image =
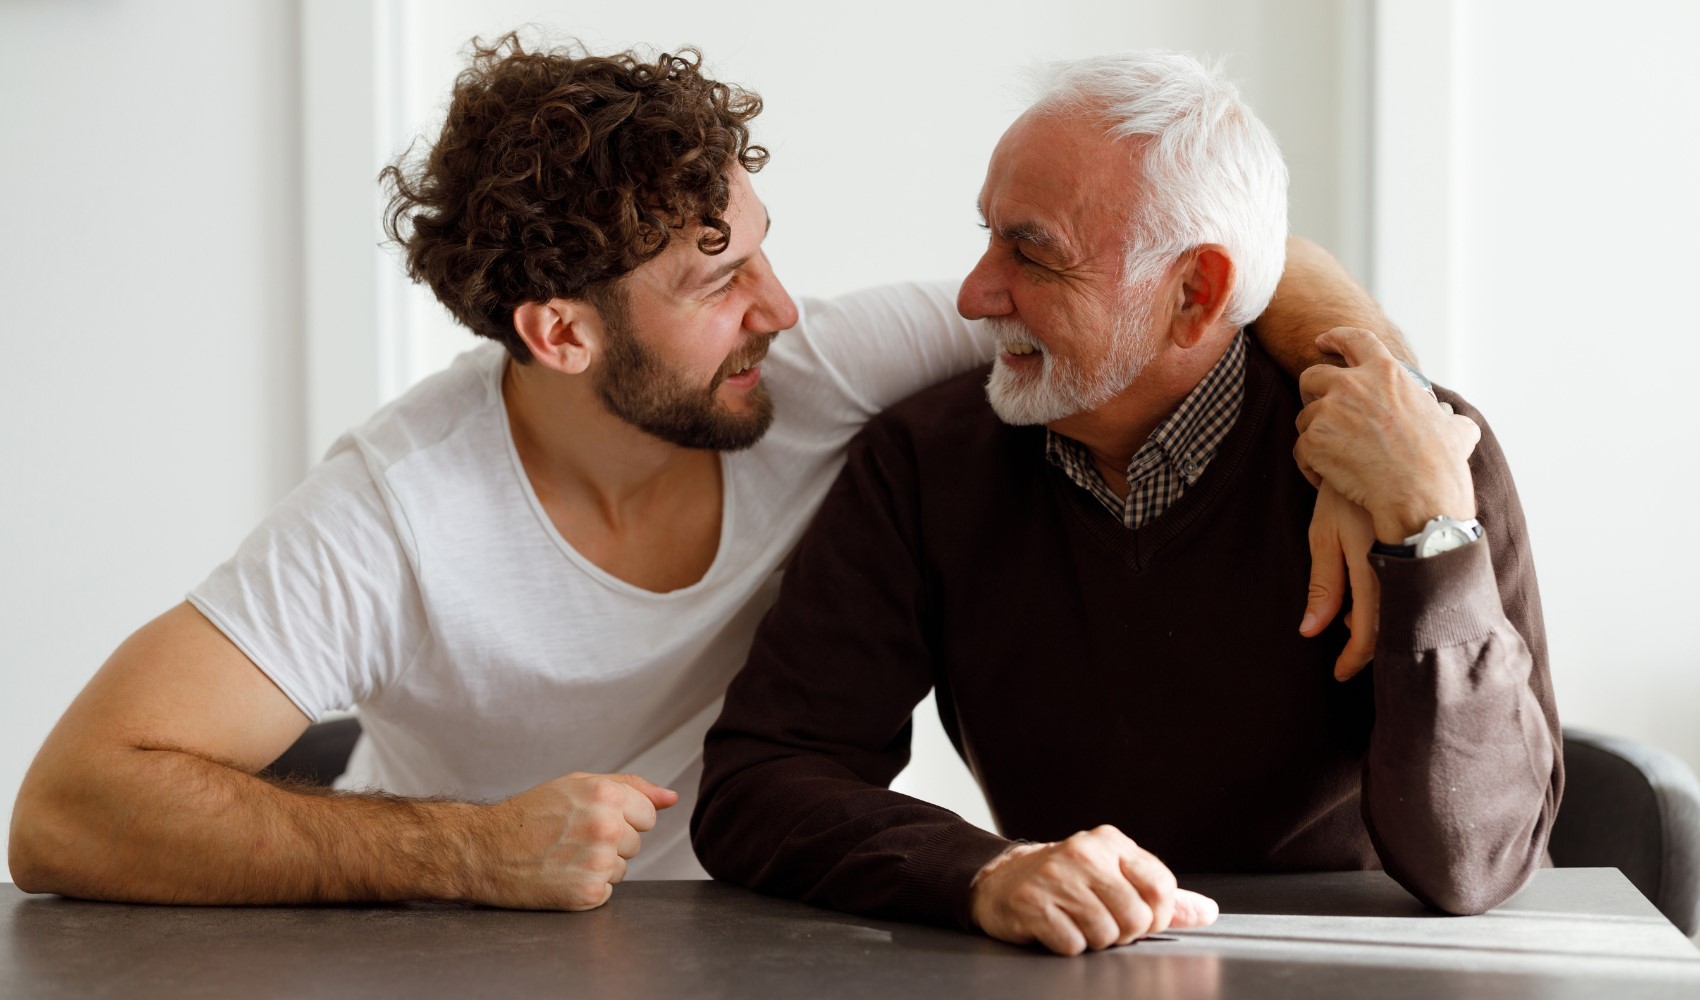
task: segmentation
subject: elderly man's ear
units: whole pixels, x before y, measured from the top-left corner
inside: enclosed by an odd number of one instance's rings
[[[1236,277],[1233,263],[1222,246],[1215,244],[1204,244],[1192,250],[1181,258],[1177,278],[1179,284],[1177,308],[1172,318],[1170,335],[1177,348],[1188,349],[1194,347],[1220,323]]]

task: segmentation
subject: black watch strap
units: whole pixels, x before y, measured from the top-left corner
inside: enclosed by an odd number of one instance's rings
[[[1412,544],[1389,544],[1383,543],[1378,540],[1372,544],[1370,552],[1375,555],[1389,556],[1403,558],[1414,558],[1416,554],[1416,546]]]

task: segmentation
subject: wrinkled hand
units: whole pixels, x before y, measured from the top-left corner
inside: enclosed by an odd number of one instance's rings
[[[678,802],[678,794],[632,774],[592,774],[577,772],[544,783],[489,807],[493,836],[489,838],[487,869],[473,893],[475,901],[489,905],[520,909],[588,910],[604,904],[625,875],[628,861],[640,852],[640,834],[654,828],[658,810]]]
[[[1215,921],[1218,906],[1207,897],[1177,888],[1174,876],[1161,862],[1114,827],[1107,824],[1054,843],[1016,845],[985,866],[975,878],[970,907],[974,921],[988,936],[1020,945],[1038,941],[1058,954],[1077,955],[1086,949],[1099,950],[1173,927],[1202,927]]]
[[[1374,655],[1378,631],[1379,607],[1379,579],[1368,564],[1368,555],[1376,535],[1367,511],[1346,499],[1326,481],[1321,484],[1309,531],[1311,562],[1309,594],[1300,633],[1311,638],[1321,633],[1340,611],[1349,588],[1353,604],[1345,622],[1352,635],[1336,661],[1334,675],[1337,680],[1346,681],[1363,669]]]
[[[1318,348],[1342,355],[1350,367],[1315,366],[1300,376],[1300,390],[1306,405],[1296,421],[1300,434],[1294,453],[1300,467],[1313,484],[1326,481],[1346,499],[1368,510],[1378,539],[1396,545],[1438,514],[1462,519],[1475,517],[1474,491],[1468,461],[1481,433],[1473,421],[1436,406],[1434,400],[1409,376],[1374,335],[1356,328],[1338,327],[1318,337]]]

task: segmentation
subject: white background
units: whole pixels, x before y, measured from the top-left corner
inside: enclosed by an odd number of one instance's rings
[[[301,475],[332,432],[470,340],[397,285],[376,243],[376,165],[437,113],[467,37],[531,22],[597,45],[699,43],[717,74],[760,90],[769,102],[757,134],[775,156],[757,183],[775,218],[771,254],[794,294],[821,295],[895,278],[960,276],[980,241],[972,207],[987,153],[1019,100],[1019,69],[1039,59],[1154,45],[1219,53],[1280,139],[1294,172],[1292,221],[1372,282],[1436,375],[1473,398],[1490,416],[1516,469],[1538,556],[1561,710],[1566,720],[1655,742],[1700,765],[1700,661],[1689,620],[1698,598],[1690,513],[1700,481],[1689,388],[1700,354],[1686,307],[1699,268],[1700,164],[1700,5],[1678,0],[1612,3],[1186,0],[1104,3],[861,4],[850,6],[479,2],[62,3],[16,0],[0,7],[0,102],[0,752],[0,821],[46,730],[102,660],[135,627],[181,598]],[[984,818],[976,796],[925,708],[905,786]]]

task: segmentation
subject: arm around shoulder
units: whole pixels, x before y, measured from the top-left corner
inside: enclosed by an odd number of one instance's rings
[[[1311,241],[1289,236],[1285,268],[1271,302],[1249,328],[1267,352],[1294,379],[1307,368],[1330,360],[1315,344],[1316,336],[1336,327],[1351,327],[1368,330],[1379,339],[1396,359],[1415,366],[1416,359],[1400,332],[1369,293],[1328,251]]]

